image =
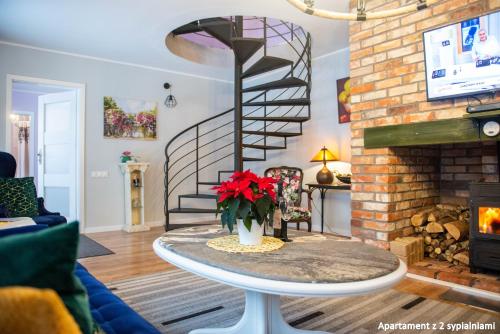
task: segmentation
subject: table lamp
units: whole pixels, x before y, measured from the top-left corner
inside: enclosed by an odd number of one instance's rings
[[[317,173],[316,178],[318,184],[331,184],[334,179],[333,173],[326,167],[326,162],[333,161],[338,161],[335,155],[324,146],[310,161],[313,162],[323,162],[323,168]]]

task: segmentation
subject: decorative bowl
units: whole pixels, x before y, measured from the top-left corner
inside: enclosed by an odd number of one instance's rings
[[[349,175],[336,175],[337,179],[343,183],[347,184],[351,184],[351,176]]]

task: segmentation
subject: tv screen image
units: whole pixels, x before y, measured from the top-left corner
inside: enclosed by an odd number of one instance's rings
[[[425,60],[427,91],[427,97],[429,101],[454,97],[467,96],[500,90],[500,11],[483,16],[476,17],[454,24],[428,31],[423,34],[425,53]]]

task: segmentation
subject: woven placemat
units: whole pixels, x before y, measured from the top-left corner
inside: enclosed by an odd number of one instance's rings
[[[239,243],[239,239],[238,235],[229,235],[212,239],[207,242],[207,246],[214,249],[226,252],[233,253],[260,253],[273,251],[281,248],[285,243],[279,239],[273,237],[265,236],[263,238],[262,244],[254,246],[243,245]]]

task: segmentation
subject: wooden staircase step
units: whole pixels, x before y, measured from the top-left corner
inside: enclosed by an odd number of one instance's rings
[[[193,21],[178,28],[172,31],[173,34],[176,35],[188,34],[190,33],[199,32],[203,31],[199,26],[197,21]]]
[[[232,47],[231,38],[232,40],[232,29],[233,25],[231,21],[223,18],[216,18],[214,19],[208,19],[200,20],[200,28],[221,42],[229,47]]]
[[[243,161],[255,161],[253,162],[262,161],[266,161],[266,159],[262,158],[245,157],[244,157],[243,156]]]
[[[168,210],[169,213],[212,213],[216,214],[216,209],[195,208],[175,208],[173,209]]]
[[[259,131],[243,130],[242,133],[244,134],[257,135],[275,137],[290,137],[303,135],[301,133],[283,132],[271,132]]]
[[[287,116],[277,117],[265,116],[267,117],[261,116],[263,117],[255,116],[257,117],[251,116],[243,116],[243,120],[260,121],[281,122],[294,122],[299,123],[308,121],[311,118],[307,117],[299,117]]]
[[[294,99],[276,100],[265,101],[249,102],[243,103],[243,106],[306,106],[310,104],[310,100],[306,98],[298,98]]]
[[[260,49],[261,49],[264,44],[264,39],[252,38],[239,37],[235,37],[231,39],[231,41],[233,50],[237,59],[240,64],[243,64],[249,59]]]
[[[252,92],[265,90],[282,89],[294,87],[308,86],[306,81],[293,77],[283,79],[274,81],[246,88],[241,91],[246,92]]]
[[[179,198],[189,198],[206,199],[216,199],[217,197],[217,195],[213,194],[182,194],[184,195],[179,195]]]
[[[197,183],[199,184],[197,185],[206,185],[211,186],[209,185],[216,186],[221,184],[221,182],[213,181],[201,181]]]
[[[245,148],[259,149],[266,150],[273,150],[286,149],[286,147],[282,146],[263,145],[253,144],[243,144],[242,146]]]
[[[264,56],[246,70],[242,75],[243,79],[260,74],[268,72],[284,67],[293,65],[293,62],[289,60],[277,57],[269,56]]]

